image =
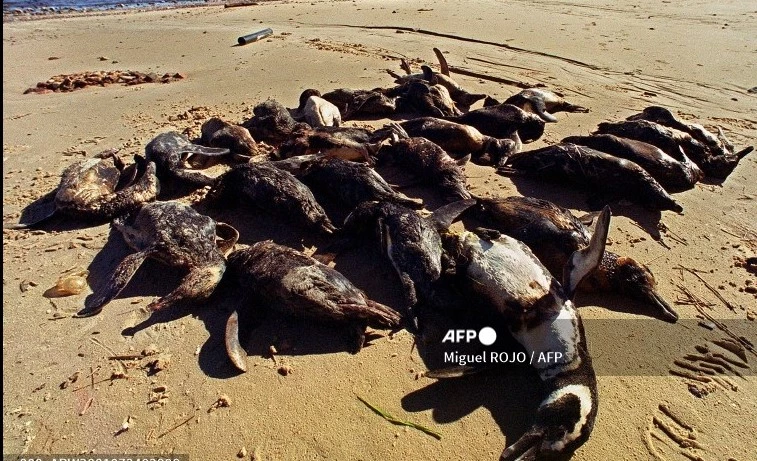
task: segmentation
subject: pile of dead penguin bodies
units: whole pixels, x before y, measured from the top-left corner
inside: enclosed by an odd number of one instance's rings
[[[576,290],[615,292],[653,307],[660,318],[675,322],[678,314],[656,293],[654,276],[636,260],[604,250],[609,222],[609,208],[594,216],[594,231],[569,211],[547,201],[522,197],[475,198],[467,188],[463,165],[469,160],[493,167],[505,175],[523,175],[574,184],[653,209],[683,211],[669,193],[687,190],[704,177],[724,179],[752,148],[737,152],[721,131],[715,136],[701,126],[680,121],[663,107],[650,107],[626,120],[601,124],[592,136],[572,136],[553,146],[523,151],[523,145],[538,139],[558,111],[588,112],[545,89],[526,89],[500,103],[482,94],[470,94],[451,78],[440,52],[441,73],[424,66],[419,74],[395,75],[395,86],[369,90],[339,89],[322,94],[314,90],[304,91],[295,110],[270,99],[254,107],[254,116],[239,126],[214,118],[203,123],[201,139],[192,141],[178,132],[163,133],[154,138],[132,165],[126,165],[111,151],[69,166],[63,173],[59,188],[50,194],[35,219],[15,227],[31,227],[59,214],[88,219],[108,219],[136,252],[123,259],[104,286],[88,298],[79,316],[95,315],[120,293],[146,258],[188,270],[176,289],[147,306],[152,310],[208,298],[224,277],[234,279],[250,300],[237,310],[269,308],[294,317],[341,324],[354,338],[354,353],[363,346],[366,328],[408,329],[422,338],[436,313],[483,307],[500,316],[515,339],[528,353],[561,352],[563,362],[535,366],[549,393],[539,406],[533,427],[502,453],[502,459],[543,459],[570,454],[589,437],[597,411],[597,386],[580,318],[571,300]],[[326,236],[330,242],[318,259],[268,240],[252,242],[245,248],[233,250],[239,237],[237,230],[176,201],[160,201],[160,184],[178,183],[191,190],[209,186],[203,205],[207,208],[240,206],[280,217],[294,227]],[[404,304],[393,308],[370,299],[344,275],[322,261],[358,243],[376,247],[396,273]],[[422,214],[423,202],[398,192],[372,167],[386,162],[408,172],[447,203],[430,214]],[[246,353],[239,343],[238,312],[228,320],[226,344],[229,357],[236,367],[246,371]],[[342,121],[406,116],[404,121],[373,130],[342,126]],[[340,204],[345,220],[335,224],[318,201],[323,197]],[[463,216],[484,226],[474,231],[450,232],[450,223]],[[212,178],[201,169],[209,163],[228,163],[227,172]],[[262,142],[274,147],[274,156],[260,155]],[[470,110],[470,106],[484,98],[483,107]]]

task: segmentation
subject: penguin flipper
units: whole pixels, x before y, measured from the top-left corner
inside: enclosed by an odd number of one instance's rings
[[[86,317],[98,314],[103,308],[107,304],[115,298],[125,287],[142,264],[148,257],[157,252],[156,248],[151,248],[146,250],[131,254],[124,258],[112,274],[105,287],[99,290],[85,303],[85,307],[76,314],[76,317]]]
[[[28,229],[47,221],[56,214],[57,208],[55,201],[55,197],[58,188],[46,194],[33,202],[22,211],[20,222],[13,224],[4,224],[2,228],[17,230]]]
[[[438,230],[447,230],[453,222],[465,211],[477,203],[477,199],[471,198],[472,199],[459,200],[437,208],[433,213],[431,217],[435,225]]]
[[[573,252],[563,269],[563,287],[568,298],[571,300],[579,283],[598,266],[602,259],[609,230],[611,212],[609,206],[605,206],[601,213],[597,218],[597,224],[588,246],[582,249]]]

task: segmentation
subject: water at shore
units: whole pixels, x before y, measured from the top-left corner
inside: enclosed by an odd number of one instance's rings
[[[208,3],[206,0],[165,0],[161,1],[131,0],[3,0],[3,13],[21,12],[29,14],[40,13],[91,11],[134,8],[162,7],[203,4]]]

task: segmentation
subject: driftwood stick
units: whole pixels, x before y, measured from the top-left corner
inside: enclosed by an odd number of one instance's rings
[[[530,84],[525,82],[498,77],[476,72],[463,68],[455,66],[449,66],[449,72],[469,76],[503,84],[512,85],[521,88],[531,88],[539,86],[541,84]]]
[[[681,269],[685,270],[690,273],[699,279],[708,289],[710,291],[727,307],[732,311],[736,311],[736,307],[724,298],[720,293],[698,274],[696,270],[682,266],[677,266]]]

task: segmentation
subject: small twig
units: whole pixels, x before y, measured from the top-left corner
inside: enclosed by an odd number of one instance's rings
[[[125,377],[112,376],[112,377],[103,379],[98,381],[94,381],[93,385],[99,384],[104,382],[113,381],[117,379],[125,379]],[[72,392],[76,392],[85,389],[89,387],[89,385],[86,385],[81,387],[73,389]]]
[[[98,345],[107,351],[111,353],[111,355],[115,356],[116,354],[112,349],[101,342],[95,338],[90,338],[90,341]]]
[[[643,263],[645,266],[649,266],[652,263],[660,259],[665,256],[665,254],[661,254],[656,257]],[[666,248],[670,249],[669,247]]]
[[[157,436],[158,439],[161,438],[166,435],[191,421],[195,416],[195,414],[194,414],[184,421]]]
[[[683,305],[692,305],[698,308],[707,308],[712,309],[714,306],[714,304],[705,301],[694,294],[684,287],[679,285],[678,288],[681,293],[687,298],[676,300],[676,304]]]
[[[107,351],[112,355],[110,356],[117,356],[117,355],[112,349],[101,342],[95,338],[90,338],[90,341],[98,345]],[[116,363],[118,363],[121,371],[124,374],[126,374],[126,368],[120,361]]]
[[[665,226],[664,227],[663,232],[665,232],[669,237],[678,242],[683,244],[684,245],[688,246],[688,242],[686,238],[682,237],[676,233],[672,231],[669,227]]]
[[[738,235],[732,232],[731,232],[725,228],[721,228],[720,230],[725,233],[734,237],[741,239],[745,238],[744,237],[743,235]]]
[[[85,404],[83,408],[79,413],[79,416],[83,416],[88,410],[91,406],[94,400],[94,397],[90,397],[88,401]]]
[[[55,321],[70,318],[72,318],[72,316],[66,315],[60,315],[62,316],[48,318],[47,320],[50,321]],[[42,323],[40,326],[43,325]]]
[[[700,280],[712,293],[716,295],[721,302],[732,311],[736,311],[736,307],[728,301],[713,287],[698,274],[696,270],[682,266],[678,266],[682,269],[687,271],[692,274]]]
[[[724,332],[741,345],[753,355],[757,356],[757,352],[747,340],[742,338],[734,333],[724,324],[710,315],[699,303],[694,303],[694,306],[700,314],[706,318],[709,321],[715,324],[720,330]],[[686,294],[694,299],[695,297],[687,288],[681,285],[677,285],[677,287],[681,292]]]
[[[533,88],[539,86],[536,84],[530,84],[525,82],[498,77],[485,74],[454,66],[449,66],[449,72],[477,78],[503,84],[510,85],[525,89],[528,88]]]

